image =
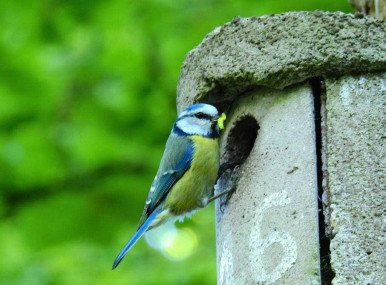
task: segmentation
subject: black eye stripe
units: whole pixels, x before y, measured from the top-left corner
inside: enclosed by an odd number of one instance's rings
[[[196,117],[200,119],[211,119],[211,116],[207,114],[200,112],[198,113],[196,113],[195,116]]]
[[[202,113],[202,116],[201,113],[198,117],[197,115],[200,113],[195,113],[197,114],[192,114],[186,115],[182,117],[178,118],[178,120],[182,119],[183,118],[192,117],[200,119],[212,120],[212,116],[207,114]]]

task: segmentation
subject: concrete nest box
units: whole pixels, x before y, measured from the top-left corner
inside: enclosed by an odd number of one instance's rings
[[[217,262],[218,284],[322,284],[386,284],[385,226],[385,203],[384,178],[386,150],[383,144],[385,120],[384,108],[386,91],[386,22],[370,18],[355,18],[352,14],[316,12],[295,12],[252,18],[237,18],[208,34],[201,44],[188,53],[181,70],[177,94],[178,112],[196,102],[212,103],[229,116],[221,138],[222,162],[236,160],[241,161],[237,189],[222,213],[217,204]]]

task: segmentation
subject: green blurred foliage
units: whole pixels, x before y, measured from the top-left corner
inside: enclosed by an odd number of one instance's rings
[[[111,271],[112,261],[135,229],[143,204],[163,151],[164,144],[176,115],[175,93],[180,67],[186,53],[200,42],[207,33],[238,15],[245,17],[296,10],[309,10],[352,11],[345,0],[275,0],[249,1],[168,0],[60,1],[10,1],[0,0],[0,7],[0,232],[0,284],[214,284],[216,277],[214,216],[213,205],[197,213],[193,220],[185,222],[182,226],[194,233],[198,243],[191,255],[179,261],[168,260],[162,253],[150,248],[143,239],[133,248],[117,270]]]

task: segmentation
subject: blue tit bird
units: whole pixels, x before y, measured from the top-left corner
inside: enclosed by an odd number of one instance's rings
[[[225,113],[220,118],[217,108],[208,104],[196,104],[189,107],[180,114],[174,123],[171,133],[166,143],[165,150],[157,173],[150,189],[139,225],[137,230],[121,251],[115,260],[112,269],[116,268],[128,251],[145,232],[161,225],[168,220],[182,218],[199,208],[205,207],[209,203],[223,194],[213,196],[213,190],[217,177],[219,166],[219,145],[218,138],[225,119]]]

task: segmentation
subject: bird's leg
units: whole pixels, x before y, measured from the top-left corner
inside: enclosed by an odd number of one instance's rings
[[[209,199],[208,200],[208,204],[212,202],[218,198],[219,198],[224,195],[227,194],[228,194],[234,191],[236,189],[234,188],[226,190],[225,190],[222,192],[214,196]],[[227,198],[225,205],[228,202],[229,198]]]
[[[236,190],[236,185],[234,185],[234,187],[224,192],[228,193],[227,194],[227,195],[224,202],[223,200],[220,204],[220,209],[223,214],[224,210],[225,205],[226,206],[233,194]]]
[[[227,204],[232,195],[236,189],[238,178],[239,163],[235,162],[228,162],[221,165],[219,171],[219,175],[218,175],[216,184],[214,187],[214,193],[219,193],[208,199],[208,203],[209,203],[227,194],[227,198],[221,202],[220,206],[220,210],[223,211],[223,207]]]

